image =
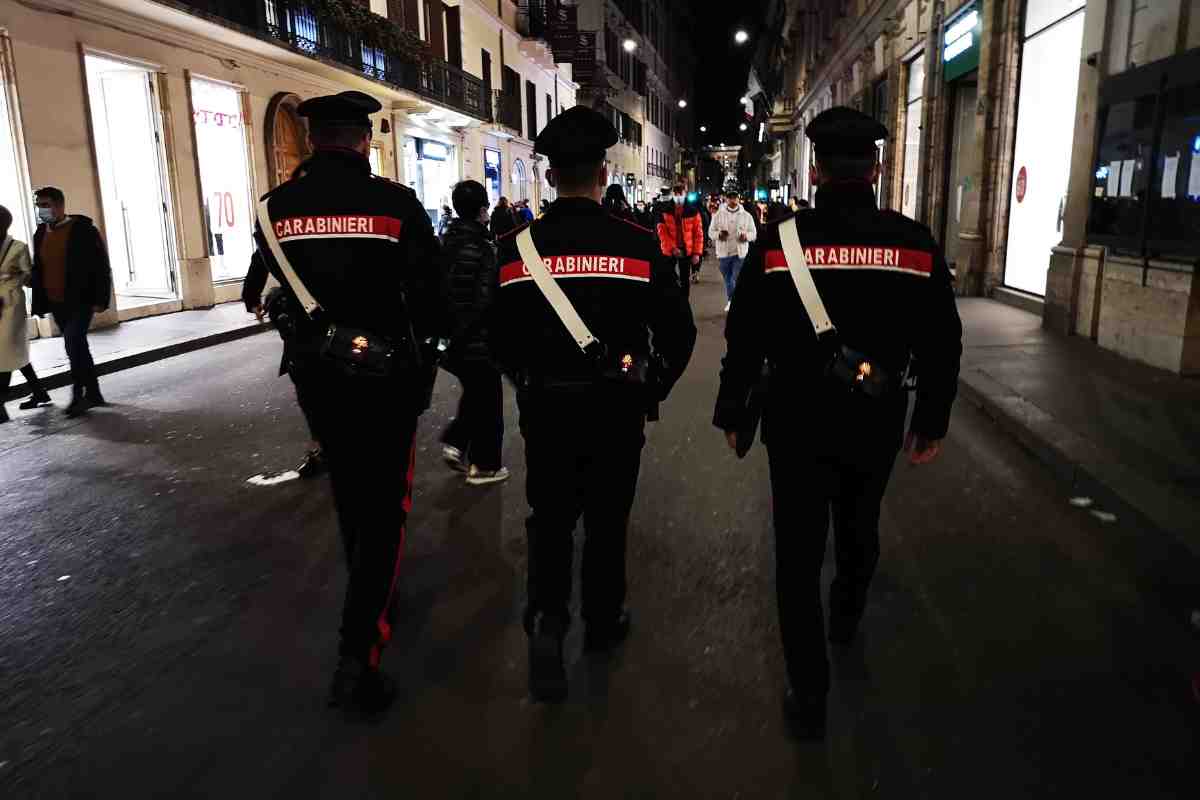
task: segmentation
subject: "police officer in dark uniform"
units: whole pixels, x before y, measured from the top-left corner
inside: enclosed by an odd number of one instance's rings
[[[339,659],[330,691],[329,705],[372,712],[384,710],[394,698],[394,684],[379,671],[380,654],[390,635],[389,613],[410,507],[417,417],[427,408],[436,367],[425,343],[439,339],[444,330],[446,306],[438,264],[438,246],[429,218],[412,190],[372,175],[368,157],[372,134],[371,117],[382,105],[362,92],[346,92],[307,100],[297,109],[309,122],[309,136],[314,149],[303,176],[281,185],[265,197],[274,243],[258,227],[256,235],[259,251],[271,272],[287,288],[281,308],[270,308],[273,320],[288,330],[288,367],[328,465],[349,574],[340,634]],[[276,244],[320,309],[307,315],[271,247]]]
[[[832,509],[837,571],[830,591],[828,640],[845,647],[855,638],[878,557],[880,505],[901,443],[914,465],[934,461],[947,432],[961,356],[961,327],[947,265],[929,229],[897,212],[877,209],[873,187],[879,176],[876,142],[888,136],[885,126],[851,108],[835,107],[817,116],[805,131],[816,149],[811,178],[818,187],[815,207],[764,225],[744,264],[726,324],[727,351],[713,424],[727,432],[731,447],[746,421],[752,387],[760,384],[765,359],[769,374],[763,409],[763,428],[769,458],[776,542],[778,607],[789,684],[783,708],[795,734],[804,738],[823,737],[829,676],[820,593],[820,577]],[[788,269],[780,234],[786,225],[796,228],[812,277],[837,334],[818,338]],[[902,379],[911,357],[920,370],[914,414],[905,440],[907,398]],[[871,377],[874,397],[855,384]],[[831,366],[846,363],[849,353],[850,375]]]
[[[582,612],[587,650],[604,652],[625,640],[631,620],[624,606],[626,530],[636,488],[648,410],[664,399],[689,362],[696,334],[690,308],[651,231],[605,211],[600,202],[608,180],[604,151],[618,141],[614,127],[598,112],[578,105],[555,117],[535,140],[536,151],[549,157],[548,181],[558,189],[558,199],[541,218],[499,239],[499,281],[492,334],[493,356],[517,385],[521,430],[526,446],[529,562],[525,628],[530,638],[530,689],[535,701],[561,702],[568,692],[561,645],[569,625],[574,528],[582,515],[586,537],[582,568]],[[598,343],[582,351],[526,269],[519,250],[519,238],[527,228],[545,266]],[[640,379],[643,365],[654,364]]]

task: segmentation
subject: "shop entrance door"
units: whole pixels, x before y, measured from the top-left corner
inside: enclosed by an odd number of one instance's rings
[[[177,298],[176,267],[160,118],[153,72],[145,68],[90,55],[86,59],[95,146],[103,201],[105,230],[119,309],[145,305]]]
[[[1010,287],[1037,295],[1044,295],[1052,248],[1062,240],[1062,215],[1067,191],[1074,132],[1077,86],[1081,58],[1084,20],[1083,3],[1060,0],[1030,0],[1027,10],[1026,35],[1022,56],[1022,79],[1020,85],[1004,281]],[[1079,10],[1038,30],[1029,28],[1045,17],[1045,9],[1076,6]]]
[[[945,198],[943,237],[942,243],[947,261],[953,271],[956,267],[960,242],[959,237],[962,212],[978,188],[973,182],[970,172],[970,156],[974,144],[976,129],[976,108],[978,97],[978,84],[961,82],[954,85],[954,98],[952,138],[949,143],[948,164]]]

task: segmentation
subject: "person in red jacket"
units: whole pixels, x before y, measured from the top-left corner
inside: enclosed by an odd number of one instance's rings
[[[693,266],[698,265],[704,251],[704,227],[698,205],[685,203],[685,187],[677,184],[673,189],[673,195],[660,202],[656,210],[656,226],[662,253],[675,260],[676,269],[685,297],[689,294]]]

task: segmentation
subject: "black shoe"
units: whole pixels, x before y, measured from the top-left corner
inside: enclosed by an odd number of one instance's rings
[[[92,407],[89,401],[84,396],[75,396],[65,410],[65,416],[72,418],[77,417],[87,412]]]
[[[342,656],[335,671],[328,699],[328,707],[359,711],[370,714],[379,713],[387,710],[392,704],[395,698],[396,690],[394,681],[388,676],[356,659]]]
[[[30,398],[19,404],[19,408],[23,410],[31,410],[43,404],[47,404],[51,402],[51,398],[49,394],[44,391],[33,393]]]
[[[10,418],[3,404],[0,404],[0,424],[2,424],[10,421]]]
[[[316,448],[307,452],[304,458],[296,470],[300,477],[306,479],[316,477],[322,474],[326,471],[326,462],[324,461],[322,452],[320,448]]]
[[[550,703],[560,703],[566,700],[568,693],[568,685],[563,656],[563,641],[565,632],[546,625],[544,618],[534,621],[533,629],[529,636],[529,678],[530,694],[535,702]]]
[[[584,648],[586,652],[604,652],[612,650],[624,642],[629,634],[631,622],[631,613],[627,610],[622,610],[614,620],[607,624],[588,623],[585,633]]]
[[[818,741],[824,739],[826,730],[826,699],[824,695],[805,697],[796,694],[791,688],[787,690],[783,703],[783,712],[790,734],[797,739],[808,741]]]

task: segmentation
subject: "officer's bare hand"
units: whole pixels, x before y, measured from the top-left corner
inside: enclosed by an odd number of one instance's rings
[[[265,313],[265,309],[262,304],[258,304],[254,309],[253,312],[258,322],[261,323],[264,321]]]
[[[734,431],[726,431],[725,434],[728,445],[730,449],[736,451],[737,445],[737,433]]]
[[[909,455],[909,462],[913,465],[922,465],[931,463],[939,457],[942,447],[942,440],[928,438],[911,430],[906,437],[904,449]]]

